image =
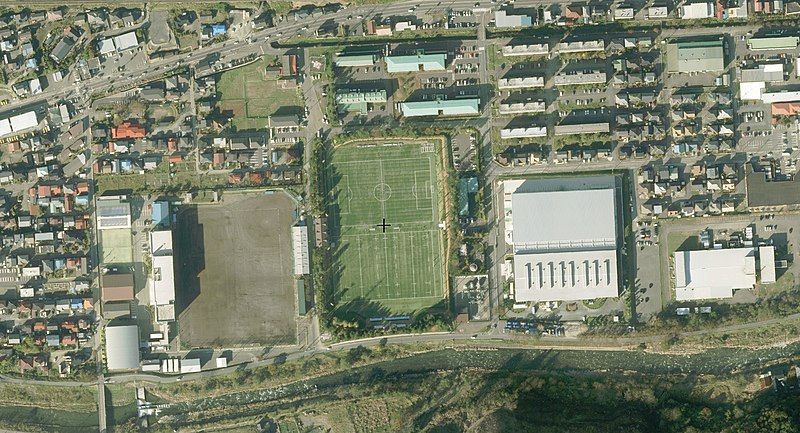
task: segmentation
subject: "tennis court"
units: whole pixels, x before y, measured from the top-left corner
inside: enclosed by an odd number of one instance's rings
[[[333,204],[330,213],[335,228],[331,234],[339,252],[338,261],[341,271],[336,289],[339,308],[363,310],[364,315],[410,313],[433,305],[444,299],[442,233],[439,227],[439,186],[437,182],[437,159],[434,144],[414,144],[383,143],[375,145],[338,147],[334,152],[326,178],[328,188]]]

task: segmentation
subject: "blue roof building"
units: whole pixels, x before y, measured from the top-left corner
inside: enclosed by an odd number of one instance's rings
[[[84,206],[88,206],[89,204],[89,195],[87,194],[81,194],[83,195],[79,195],[75,196],[75,204],[77,205]]]
[[[226,25],[223,23],[218,23],[220,24],[215,24],[211,25],[211,36],[214,37],[225,34],[226,32]]]
[[[151,217],[154,224],[157,225],[168,224],[170,215],[169,202],[165,201],[155,201],[152,206],[152,213]]]
[[[58,347],[60,344],[60,336],[57,334],[49,334],[47,335],[46,336],[46,342],[48,346],[53,347]]]

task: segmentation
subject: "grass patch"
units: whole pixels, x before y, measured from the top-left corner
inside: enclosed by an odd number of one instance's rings
[[[4,384],[0,387],[0,406],[20,406],[35,405],[36,407],[53,408],[78,411],[94,411],[96,407],[96,387],[92,386],[78,387],[67,387],[32,385]]]
[[[221,174],[195,173],[194,167],[177,170],[170,175],[167,162],[162,162],[159,169],[141,174],[109,175],[94,175],[98,191],[102,193],[106,191],[123,190],[130,190],[136,193],[146,193],[156,191],[165,191],[169,192],[185,190],[210,189],[227,186],[227,175]]]
[[[668,238],[668,244],[669,252],[672,253],[676,251],[693,250],[697,250],[702,249],[702,245],[700,244],[699,237],[695,235],[686,233],[680,233],[670,232]]]
[[[592,309],[599,309],[604,305],[607,300],[607,298],[598,298],[596,299],[583,301],[583,303],[587,308]]]
[[[277,76],[271,73],[267,73],[266,68],[276,63],[277,59],[273,56],[266,56],[253,63],[239,68],[224,72],[219,77],[217,83],[217,92],[220,110],[232,114],[232,126],[237,130],[266,130],[268,117],[284,107],[296,107],[302,111],[303,101],[297,88],[287,80],[279,80]]]
[[[778,277],[775,283],[769,284],[761,284],[758,286],[757,293],[759,297],[771,296],[774,295],[792,290],[795,286],[794,274],[788,270],[780,269],[779,271],[786,271]]]
[[[98,422],[98,415],[96,410],[83,412],[54,409],[43,409],[39,407],[25,406],[9,406],[1,405],[0,410],[0,426],[16,430],[43,432],[74,433],[83,433],[97,430]],[[53,387],[45,387],[51,389]]]
[[[181,50],[195,49],[199,47],[199,36],[193,32],[191,33],[176,33],[177,42]]]

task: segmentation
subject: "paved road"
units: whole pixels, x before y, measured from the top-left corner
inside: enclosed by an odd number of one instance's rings
[[[98,416],[99,420],[98,429],[100,433],[105,433],[107,430],[107,416],[106,409],[105,388],[104,379],[102,375],[98,379],[97,385],[98,405]]]
[[[630,336],[613,338],[592,338],[591,344],[578,339],[543,337],[536,340],[517,334],[503,333],[499,328],[491,331],[477,334],[440,332],[436,333],[408,334],[368,338],[332,344],[325,348],[315,347],[301,351],[279,354],[270,358],[220,369],[208,370],[199,373],[171,376],[154,375],[137,373],[119,374],[105,378],[110,383],[123,383],[137,381],[165,384],[228,375],[241,368],[249,369],[298,359],[332,351],[344,351],[359,347],[373,347],[384,344],[407,344],[430,342],[438,342],[445,348],[448,343],[474,341],[482,347],[492,347],[499,348],[510,347],[511,342],[517,343],[512,347],[540,350],[569,351],[624,351],[635,350],[639,344],[663,341],[667,335],[651,335],[641,336],[634,334]],[[793,321],[800,320],[800,312],[788,316],[763,321],[731,325],[710,329],[682,333],[683,337],[754,329]],[[0,375],[0,382],[48,386],[78,387],[97,386],[97,382],[59,381],[32,380]],[[520,347],[519,342],[529,343]]]

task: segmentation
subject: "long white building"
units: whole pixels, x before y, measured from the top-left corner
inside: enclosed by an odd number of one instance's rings
[[[294,263],[294,275],[301,275],[310,274],[310,261],[308,239],[308,228],[305,226],[294,226],[292,229],[292,239]]]
[[[543,137],[547,136],[547,128],[543,126],[530,126],[532,127],[509,128],[505,128],[500,130],[500,135],[502,139],[528,138],[533,137]]]
[[[545,55],[549,54],[549,46],[545,43],[538,44],[530,44],[508,45],[502,47],[502,55],[507,57],[514,56],[522,56]]]
[[[498,88],[502,90],[509,89],[538,88],[544,88],[545,84],[544,76],[529,76],[531,77],[503,78],[498,80]]]
[[[152,280],[151,305],[158,306],[162,306],[174,304],[175,300],[175,279],[172,234],[171,230],[151,231],[150,241],[152,265],[151,280]]]
[[[535,100],[537,101],[519,102],[510,103],[506,102],[501,102],[499,105],[499,113],[503,115],[512,114],[537,113],[546,111],[546,102],[542,100]]]

